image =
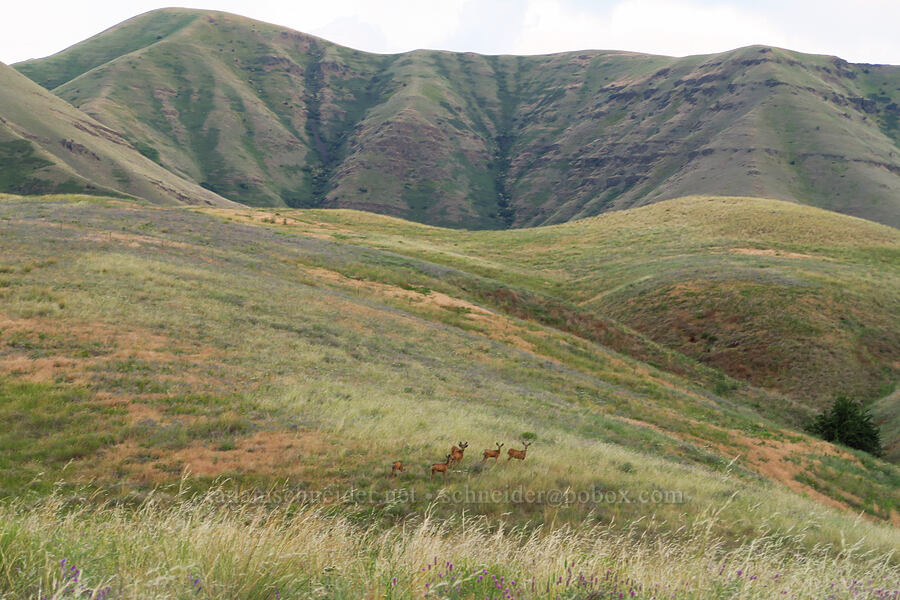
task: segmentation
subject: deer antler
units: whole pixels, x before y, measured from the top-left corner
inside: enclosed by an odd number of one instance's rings
[[[452,460],[452,464],[456,464],[460,463],[463,457],[465,451],[468,446],[468,442],[459,442],[459,446],[452,446],[451,451]]]

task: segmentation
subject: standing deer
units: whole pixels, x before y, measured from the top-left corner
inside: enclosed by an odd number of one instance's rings
[[[528,447],[534,442],[526,442],[522,441],[524,446],[524,450],[518,450],[512,448],[508,449],[508,461],[514,458],[519,460],[523,460],[526,458],[526,454]]]
[[[451,447],[451,455],[452,459],[451,466],[460,463],[463,457],[464,452],[468,446],[468,442],[459,442],[459,447],[455,446],[455,445]]]
[[[448,454],[444,463],[437,463],[432,465],[431,472],[431,479],[433,480],[434,475],[437,471],[443,473],[444,481],[446,478],[446,474],[452,458],[452,454]]]
[[[500,443],[495,443],[498,449],[494,450],[486,449],[483,452],[483,458],[482,462],[486,462],[487,459],[494,458],[496,462],[499,458],[501,450],[504,444]]]
[[[392,463],[391,477],[396,476],[397,473],[404,472],[405,468],[402,461],[396,461]]]

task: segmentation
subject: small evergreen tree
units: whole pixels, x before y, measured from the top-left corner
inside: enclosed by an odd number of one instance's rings
[[[825,440],[838,443],[879,456],[882,452],[879,428],[873,423],[871,414],[858,403],[844,396],[839,396],[834,402],[831,408],[817,417],[811,425],[810,430]]]

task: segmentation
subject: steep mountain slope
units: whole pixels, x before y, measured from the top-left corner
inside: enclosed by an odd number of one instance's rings
[[[529,57],[493,56],[427,51],[385,56],[356,51],[283,28],[217,12],[167,9],[141,15],[54,56],[15,65],[25,74],[110,127],[122,131],[159,164],[236,201],[257,205],[358,208],[452,227],[497,228],[555,223],[694,193],[763,196],[809,204],[893,225],[900,225],[900,67],[849,64],[839,59],[761,47],[679,59],[620,52],[588,51]]]
[[[232,203],[194,183],[180,178],[143,156],[118,132],[94,120],[39,86],[8,66],[0,64],[0,189],[23,193],[79,192],[140,197],[155,203],[174,204],[178,203],[228,205]]]

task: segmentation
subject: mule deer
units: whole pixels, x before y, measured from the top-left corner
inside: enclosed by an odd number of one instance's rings
[[[397,473],[404,472],[405,468],[402,461],[396,461],[392,463],[391,477],[396,476]]]
[[[460,463],[463,457],[465,451],[468,446],[468,442],[459,442],[459,447],[455,446],[455,445],[451,447],[451,454],[452,460],[451,465],[458,464]]]
[[[534,442],[524,442],[523,440],[524,450],[519,450],[511,448],[508,451],[508,461],[514,458],[519,460],[523,460],[526,458],[526,454],[528,447]]]
[[[442,473],[445,480],[448,468],[451,464],[452,454],[448,454],[444,463],[437,463],[432,465],[431,472],[431,479],[433,480],[434,475],[437,471]]]
[[[482,462],[486,462],[486,460],[490,458],[494,458],[496,462],[499,458],[500,453],[504,444],[500,443],[495,443],[498,449],[494,450],[486,449],[483,452],[483,458]]]

